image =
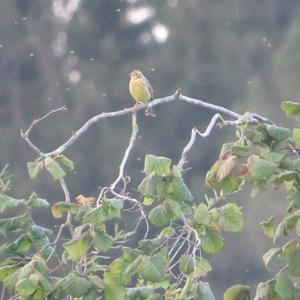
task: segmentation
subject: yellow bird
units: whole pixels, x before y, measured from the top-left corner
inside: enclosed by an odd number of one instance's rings
[[[153,98],[153,90],[148,80],[143,74],[141,71],[137,70],[133,70],[130,74],[129,90],[131,95],[136,102],[146,104],[150,102]],[[146,114],[151,114],[149,115],[156,116],[153,112],[151,107],[147,107]]]

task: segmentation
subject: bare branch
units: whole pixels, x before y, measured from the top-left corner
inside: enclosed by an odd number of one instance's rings
[[[55,153],[60,154],[65,151],[68,147],[74,143],[80,135],[89,129],[89,127],[101,120],[107,118],[117,117],[129,114],[135,112],[139,111],[146,108],[150,105],[144,104],[139,104],[133,106],[129,108],[125,108],[121,110],[113,112],[105,112],[95,116],[90,119],[79,129],[75,132],[69,140],[68,140],[62,145],[57,148],[57,149],[47,153],[47,155],[51,155]],[[176,100],[176,95],[173,95],[165,97],[156,99],[152,101],[151,100],[151,107],[157,106],[158,105],[163,104]]]
[[[67,110],[65,106],[62,106],[62,107],[55,109],[52,110],[40,118],[38,119],[34,119],[28,128],[24,133],[22,129],[21,130],[21,136],[27,143],[40,157],[44,157],[47,156],[46,154],[41,151],[38,147],[33,144],[29,138],[31,131],[35,125],[36,125],[41,121],[45,119],[51,115],[62,110]]]
[[[119,167],[119,174],[115,181],[111,184],[110,189],[114,190],[119,182],[124,178],[124,169],[130,153],[133,147],[137,137],[138,129],[137,118],[135,110],[132,114],[132,132],[128,146],[126,150],[123,158],[121,163]]]
[[[183,150],[180,161],[179,160],[178,166],[177,164],[179,170],[182,171],[183,167],[186,162],[186,157],[188,152],[190,151],[196,140],[197,134],[201,136],[202,138],[205,137],[209,136],[218,119],[221,119],[224,123],[225,121],[221,115],[217,113],[213,117],[210,121],[210,122],[205,131],[202,134],[195,126],[192,130],[190,139],[188,143]]]
[[[55,113],[63,110],[67,110],[66,106],[65,105],[63,106],[52,110],[40,118],[38,119],[34,119],[31,124],[25,132],[24,134],[27,136],[29,136],[30,133],[34,126],[51,115]]]
[[[60,178],[59,181],[65,196],[65,202],[67,203],[71,203],[70,197],[70,193],[66,185],[64,178]],[[67,224],[71,224],[71,220],[72,216],[70,212],[68,212],[67,219],[65,223]]]
[[[224,114],[233,118],[237,120],[241,120],[243,116],[243,115],[237,113],[224,107],[216,105],[197,99],[196,99],[179,94],[179,98],[180,100],[207,108],[210,110],[215,111],[219,113]],[[260,122],[268,123],[269,124],[273,124],[273,122],[262,116],[258,114],[254,113],[249,113],[250,118],[247,123],[250,124],[256,124]]]
[[[40,157],[44,157],[46,156],[45,153],[44,153],[36,146],[30,141],[29,136],[25,134],[22,130],[21,128],[20,133],[21,137],[22,137],[29,146],[29,147],[33,149],[33,151],[37,153],[39,156]]]
[[[148,107],[153,107],[162,104],[168,103],[179,99],[179,100],[194,104],[208,109],[231,117],[237,120],[241,120],[242,115],[228,109],[224,107],[215,105],[207,102],[182,95],[180,90],[177,90],[174,95],[169,96],[156,99],[152,101],[148,104],[141,104],[135,105],[129,108],[125,108],[121,110],[112,112],[104,112],[97,115],[88,120],[85,124],[76,131],[73,134],[66,142],[54,150],[48,153],[44,153],[29,140],[29,134],[33,126],[35,125],[52,114],[58,111],[67,109],[64,106],[60,108],[51,111],[47,114],[39,119],[33,121],[25,133],[21,132],[21,134],[24,139],[34,151],[38,153],[38,155],[42,157],[49,156],[56,154],[61,154],[70,146],[76,141],[79,136],[89,129],[89,127],[103,119],[108,118],[117,117],[133,113],[139,111]],[[247,122],[251,124],[256,124],[260,122],[273,123],[267,119],[257,114],[250,114],[250,120]],[[236,121],[226,121],[226,125],[232,125],[237,123],[230,123]]]
[[[239,119],[243,116],[230,110],[221,106],[219,106],[196,99],[185,96],[181,94],[180,96],[179,94],[179,99],[186,102],[201,106],[202,107],[208,108],[210,110],[218,112],[226,115],[231,117],[235,119]]]

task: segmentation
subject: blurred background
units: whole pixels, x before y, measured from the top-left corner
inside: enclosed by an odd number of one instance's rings
[[[249,111],[257,112],[275,121],[278,125],[290,127],[279,108],[282,100],[298,101],[300,92],[300,2],[296,0],[272,0],[256,1],[231,0],[223,1],[201,0],[97,0],[12,0],[0,2],[0,167],[10,163],[10,172],[14,174],[14,187],[10,194],[16,197],[26,197],[34,190],[52,203],[64,199],[60,186],[46,174],[34,181],[30,181],[26,168],[26,163],[35,159],[35,154],[20,137],[20,128],[26,129],[33,119],[65,104],[69,111],[57,113],[41,123],[32,133],[32,140],[45,152],[51,151],[61,144],[89,118],[104,111],[118,110],[133,104],[128,91],[129,72],[136,68],[141,69],[153,85],[155,97],[167,96],[182,88],[183,94],[226,107],[240,113]],[[250,187],[244,192],[228,197],[242,206],[245,217],[245,228],[241,233],[225,235],[225,247],[216,255],[206,255],[215,268],[208,278],[218,300],[228,287],[235,283],[253,284],[271,277],[264,268],[261,256],[272,244],[264,236],[258,223],[273,214],[280,220],[280,212],[286,204],[283,193],[266,191],[254,199],[250,198]],[[114,119],[106,119],[90,128],[65,154],[76,163],[76,170],[65,177],[73,199],[79,194],[97,197],[100,187],[111,183],[117,175],[118,167],[130,136],[131,121],[129,115]],[[131,188],[135,189],[142,177],[144,155],[148,153],[170,157],[176,164],[194,126],[203,131],[214,113],[185,103],[172,103],[155,108],[157,118],[145,117],[143,113],[139,114],[139,139],[127,165],[127,173],[132,177]],[[217,129],[205,140],[198,140],[189,156],[189,166],[193,168],[184,174],[188,185],[195,196],[197,202],[203,201],[203,193],[209,193],[203,186],[205,173],[216,159],[222,144],[234,139],[234,128],[226,128],[222,130]],[[37,222],[49,227],[53,226],[53,220],[48,212],[44,211],[35,216]],[[120,223],[126,227],[126,220]]]

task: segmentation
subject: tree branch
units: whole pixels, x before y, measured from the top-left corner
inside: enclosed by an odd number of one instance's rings
[[[76,141],[80,135],[81,135],[86,131],[94,124],[105,118],[110,118],[122,116],[134,113],[132,112],[137,112],[148,107],[153,107],[161,104],[165,104],[179,99],[179,100],[203,107],[216,112],[222,114],[229,116],[236,120],[242,120],[242,115],[235,112],[224,107],[215,105],[207,102],[182,95],[179,90],[174,94],[169,96],[156,99],[152,101],[148,104],[141,104],[135,105],[129,108],[125,108],[121,110],[112,112],[104,112],[99,114],[95,116],[90,119],[82,126],[63,144],[54,150],[48,153],[44,153],[30,141],[29,136],[30,132],[34,125],[35,125],[52,114],[58,111],[67,109],[64,106],[60,108],[51,111],[47,114],[39,119],[33,121],[29,127],[24,134],[21,130],[21,136],[38,155],[42,157],[56,155],[62,153]],[[249,120],[243,120],[250,124],[256,124],[262,122],[272,124],[268,119],[257,114],[249,113]],[[231,121],[227,121],[227,125],[232,125]]]
[[[125,108],[121,110],[113,112],[105,112],[95,116],[90,119],[80,128],[63,144],[56,149],[46,154],[47,155],[60,154],[63,152],[76,141],[79,136],[89,129],[89,127],[103,119],[108,118],[117,117],[133,113],[133,112],[137,112],[148,107],[148,105],[146,104],[139,104],[133,106],[129,108]],[[165,97],[156,99],[151,102],[151,107],[156,106],[162,104],[163,104],[176,100],[176,95],[172,95]]]
[[[221,119],[224,123],[225,121],[221,115],[219,114],[215,114],[211,120],[205,131],[202,134],[195,126],[192,130],[191,133],[191,137],[188,143],[183,150],[180,161],[178,162],[178,166],[177,164],[179,170],[182,171],[183,167],[186,162],[186,157],[188,152],[190,151],[196,140],[197,134],[201,136],[202,138],[205,137],[209,136],[218,119]]]
[[[111,184],[110,189],[114,190],[119,182],[120,182],[120,180],[124,179],[124,169],[130,153],[133,147],[137,137],[138,129],[137,118],[135,110],[132,114],[132,132],[128,146],[126,150],[123,158],[121,163],[119,167],[119,174],[115,181]]]
[[[68,109],[64,106],[61,107],[56,109],[54,109],[52,110],[40,118],[38,119],[34,119],[26,131],[24,133],[21,128],[21,136],[27,143],[40,157],[44,157],[47,156],[46,154],[41,151],[38,147],[33,144],[29,138],[29,136],[33,127],[43,120],[47,118],[51,115],[62,110],[66,110]]]

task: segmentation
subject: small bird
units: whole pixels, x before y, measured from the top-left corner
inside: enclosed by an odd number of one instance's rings
[[[139,103],[148,104],[152,99],[153,101],[153,90],[148,80],[143,74],[141,71],[137,70],[133,70],[130,74],[129,90],[131,95],[136,102]],[[146,115],[150,115],[155,116],[151,107],[146,108]]]

